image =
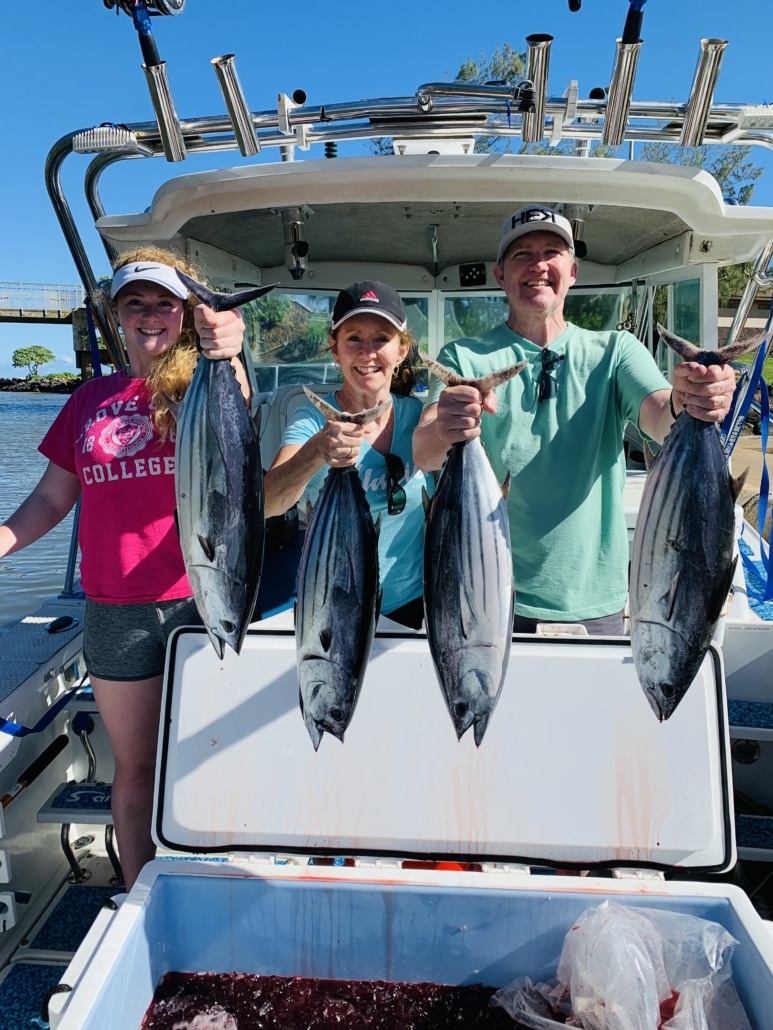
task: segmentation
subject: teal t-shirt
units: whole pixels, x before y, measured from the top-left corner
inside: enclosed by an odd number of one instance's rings
[[[553,374],[559,384],[557,396],[537,402],[542,350],[503,324],[477,339],[458,340],[442,348],[437,360],[465,377],[477,377],[527,359],[529,363],[520,374],[497,389],[497,415],[483,414],[480,436],[499,481],[511,474],[508,504],[517,613],[525,617],[559,621],[599,618],[623,609],[628,587],[628,544],[622,499],[625,480],[623,437],[626,422],[637,424],[641,402],[652,392],[670,388],[644,345],[628,332],[593,332],[570,325],[548,348],[563,359]],[[444,385],[433,377],[428,394],[428,403],[436,402]]]
[[[391,452],[401,458],[406,468],[402,483],[406,493],[406,506],[399,515],[389,515],[387,511],[387,471],[384,457],[364,440],[361,447],[357,466],[374,522],[380,514],[379,553],[380,580],[383,593],[381,610],[387,614],[423,595],[422,565],[425,516],[422,497],[422,486],[430,496],[434,486],[434,478],[423,473],[413,461],[412,448],[412,435],[421,415],[422,404],[417,398],[392,395],[394,418]],[[325,416],[310,402],[299,407],[284,432],[282,443],[301,445],[317,433],[325,423]],[[312,477],[300,502],[302,508],[308,500],[313,505],[322,487],[329,468],[325,466]],[[326,395],[325,400],[335,408],[341,410],[334,395]]]

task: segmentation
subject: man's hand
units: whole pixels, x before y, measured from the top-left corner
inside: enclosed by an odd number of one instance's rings
[[[448,387],[442,391],[438,400],[436,418],[438,435],[446,443],[449,449],[453,443],[466,441],[480,436],[481,417],[484,411],[494,414],[496,410],[496,397],[493,390],[483,394],[473,386],[462,385]]]
[[[680,362],[674,367],[672,398],[673,407],[677,414],[682,410],[686,410],[694,417],[707,422],[722,422],[730,410],[736,385],[736,377],[731,364],[706,366],[693,362]]]

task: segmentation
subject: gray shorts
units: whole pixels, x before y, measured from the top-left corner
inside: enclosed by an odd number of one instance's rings
[[[119,681],[137,681],[163,674],[168,639],[174,629],[180,626],[203,624],[192,597],[151,603],[111,604],[87,600],[85,609],[84,660],[89,673],[101,679]]]

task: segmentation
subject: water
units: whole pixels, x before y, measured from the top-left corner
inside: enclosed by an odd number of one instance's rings
[[[35,486],[48,463],[37,449],[46,431],[67,399],[67,395],[0,393],[0,436],[2,443],[0,454],[0,523],[7,519]],[[63,522],[43,538],[22,551],[0,559],[0,628],[17,621],[36,608],[48,597],[61,591],[64,583],[71,536],[73,517],[72,512]]]

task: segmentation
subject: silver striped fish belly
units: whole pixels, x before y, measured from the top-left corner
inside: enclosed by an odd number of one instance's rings
[[[658,719],[669,718],[693,681],[707,652],[729,590],[734,572],[734,518],[735,492],[714,424],[697,420],[685,413],[680,416],[656,458],[645,485],[634,538],[630,590],[631,638],[634,661],[641,685]]]
[[[353,467],[330,469],[313,510],[306,532],[299,573],[296,630],[296,643],[301,713],[316,751],[325,731],[342,741],[355,709],[370,654],[380,604],[378,554],[378,529],[374,525],[357,469]]]
[[[513,606],[512,560],[506,501],[479,439],[452,446],[430,506],[425,533],[424,568],[425,618],[430,649],[445,701],[459,739],[472,726],[476,745],[480,745],[499,696],[507,668],[512,632]]]
[[[176,452],[176,490],[180,541],[186,568],[198,610],[217,653],[222,659],[225,643],[239,653],[256,604],[262,567],[265,530],[262,469],[258,434],[229,361],[211,361],[201,357],[179,411]]]

